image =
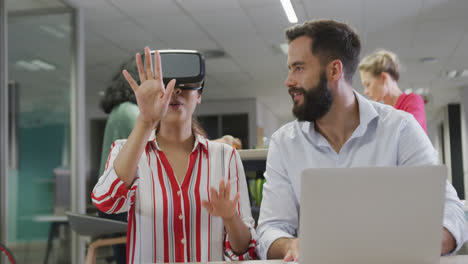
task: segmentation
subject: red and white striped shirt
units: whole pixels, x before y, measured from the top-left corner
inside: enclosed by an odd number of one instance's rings
[[[136,179],[130,189],[126,188],[124,182],[117,177],[113,164],[115,159],[127,140],[118,140],[113,143],[105,171],[94,188],[92,195],[93,202],[100,210],[109,214],[114,213],[128,212],[127,247],[127,263],[162,262],[198,262],[243,259],[251,259],[256,257],[254,221],[251,214],[246,180],[242,164],[237,151],[228,145],[209,141],[197,134],[193,150],[190,156],[188,170],[181,185],[179,184],[166,157],[159,147],[154,137],[149,140],[139,162]],[[252,237],[249,249],[245,254],[238,256],[231,251],[221,218],[210,215],[201,205],[201,201],[210,199],[209,189],[211,185],[217,189],[222,178],[226,180],[231,179],[231,200],[238,191],[241,195],[238,205],[238,212],[245,224],[249,227]]]

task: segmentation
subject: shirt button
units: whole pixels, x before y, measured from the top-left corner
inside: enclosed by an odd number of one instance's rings
[[[185,244],[185,240],[184,237],[181,241],[182,244]]]
[[[180,196],[181,195],[181,191],[179,191],[181,190],[177,191],[177,195]]]
[[[183,215],[181,213],[179,216],[180,221],[181,220],[183,219]]]

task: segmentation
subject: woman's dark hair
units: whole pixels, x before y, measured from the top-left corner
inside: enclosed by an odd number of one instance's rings
[[[138,76],[138,71],[134,56],[126,62],[121,65],[119,71],[113,78],[111,84],[107,88],[103,97],[101,100],[100,105],[104,112],[108,114],[112,111],[114,107],[120,104],[128,101],[137,104],[135,95],[132,89],[127,82],[122,73],[122,70],[126,69],[132,77]]]
[[[192,123],[191,128],[192,126],[192,132],[193,134],[197,134],[202,136],[206,138],[208,138],[208,136],[206,132],[201,125],[198,120],[194,117],[192,117]],[[156,127],[155,131],[156,135],[160,129],[160,122],[159,122]]]
[[[193,118],[192,119],[192,132],[196,134],[202,135],[203,137],[208,138],[208,136],[206,132],[201,125],[197,119]]]

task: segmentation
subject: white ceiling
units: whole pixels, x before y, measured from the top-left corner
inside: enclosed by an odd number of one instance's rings
[[[283,121],[291,120],[291,103],[284,86],[284,80],[287,73],[286,56],[276,47],[285,41],[284,30],[291,25],[287,20],[279,0],[68,0],[71,4],[85,8],[86,58],[86,82],[87,104],[92,107],[98,105],[100,91],[104,90],[122,62],[147,45],[154,49],[176,48],[205,50],[214,49],[225,51],[226,57],[207,60],[207,85],[204,91],[204,99],[249,98],[256,97],[268,107]],[[291,0],[300,22],[320,18],[330,18],[347,22],[356,28],[361,37],[363,48],[362,56],[378,48],[393,50],[399,55],[405,70],[401,75],[400,88],[425,88],[432,96],[427,107],[428,119],[438,111],[443,104],[460,101],[460,87],[468,87],[468,78],[449,79],[444,76],[445,72],[452,69],[468,69],[468,0],[331,0]],[[436,57],[438,62],[431,64],[420,63],[422,57]],[[357,90],[363,91],[357,75],[353,84]]]

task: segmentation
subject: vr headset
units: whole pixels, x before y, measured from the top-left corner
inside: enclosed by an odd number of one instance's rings
[[[205,68],[205,59],[198,51],[192,50],[158,50],[161,58],[161,64],[163,80],[164,85],[167,85],[172,79],[176,79],[176,86],[182,90],[202,90],[204,86]],[[154,56],[155,50],[151,51],[152,65],[155,65]]]

